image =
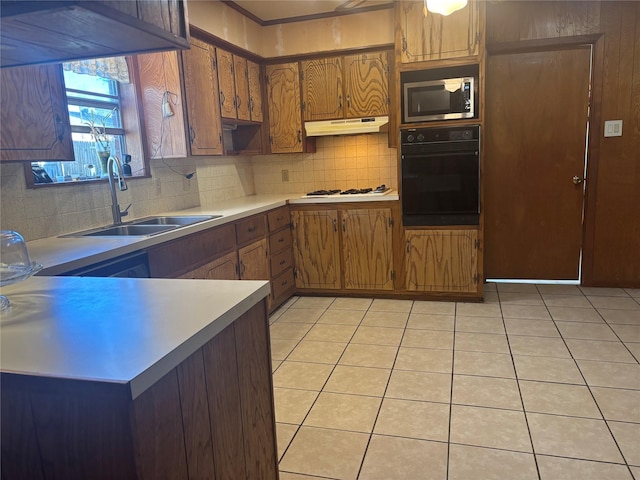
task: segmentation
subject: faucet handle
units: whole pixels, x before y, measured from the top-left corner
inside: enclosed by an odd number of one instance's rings
[[[130,203],[124,210],[120,212],[120,216],[123,217],[128,215],[128,211],[132,204]]]

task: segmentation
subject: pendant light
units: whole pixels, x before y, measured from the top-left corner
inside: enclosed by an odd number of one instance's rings
[[[429,12],[436,13],[447,16],[454,12],[463,8],[467,5],[467,0],[425,0],[426,8]]]

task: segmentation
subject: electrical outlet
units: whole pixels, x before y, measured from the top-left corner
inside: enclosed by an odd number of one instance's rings
[[[609,137],[622,136],[622,126],[623,120],[611,120],[609,121],[605,121],[604,126],[604,137]]]
[[[161,182],[160,178],[157,178],[156,181],[156,195],[162,195]]]
[[[281,174],[282,182],[289,182],[289,170],[287,169],[283,169],[282,171],[281,169]]]

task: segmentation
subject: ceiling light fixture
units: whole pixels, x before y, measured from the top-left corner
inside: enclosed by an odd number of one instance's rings
[[[454,12],[463,8],[467,5],[467,0],[425,0],[426,9],[433,13],[437,13],[442,15],[447,16]]]

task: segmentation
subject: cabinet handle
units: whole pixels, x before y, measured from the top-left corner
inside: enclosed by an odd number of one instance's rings
[[[255,231],[256,230],[256,226],[250,226],[252,227],[248,227],[248,232],[251,233]]]
[[[246,268],[243,262],[241,260],[240,265],[240,276],[241,278],[244,274],[246,270]]]
[[[193,144],[195,140],[196,134],[194,129],[192,128],[194,127],[189,126],[189,128],[190,142]]]
[[[283,216],[278,216],[280,217],[277,217],[276,221],[279,222],[283,220]]]
[[[278,239],[278,243],[282,243],[286,240],[282,237],[281,237]]]
[[[338,108],[341,109],[342,109],[343,106],[342,95],[340,95],[338,96],[339,104]]]
[[[284,259],[280,261],[279,264],[280,265],[284,265],[286,263],[286,259],[285,261]]]
[[[297,142],[300,143],[301,143],[302,139],[301,132],[301,130],[298,130],[297,133]]]
[[[57,113],[55,119],[56,123],[57,137],[59,141],[63,141],[63,140],[65,133],[64,123],[63,123],[61,118]]]
[[[236,96],[235,101],[236,108],[239,109],[241,108],[241,101],[240,97]]]
[[[333,220],[334,232],[337,232],[338,231],[337,226],[337,219],[334,218]]]
[[[224,94],[224,92],[220,91],[220,102],[221,106],[223,106],[226,100],[226,98]]]
[[[281,286],[286,286],[288,283],[287,279],[286,281],[285,279],[281,284]]]
[[[342,226],[343,232],[346,232],[346,219],[343,219],[342,222]]]
[[[406,252],[409,253],[410,253],[410,240],[407,240],[406,243]]]
[[[347,97],[347,107],[350,108],[351,108],[351,101],[350,94],[348,94]]]

